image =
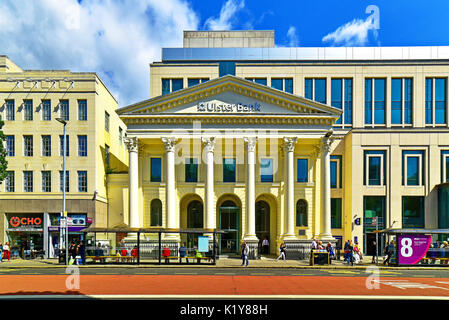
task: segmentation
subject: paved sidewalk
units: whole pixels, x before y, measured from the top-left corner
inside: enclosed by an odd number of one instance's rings
[[[297,268],[301,269],[320,268],[342,268],[365,269],[370,266],[375,266],[375,264],[371,264],[371,257],[365,257],[361,263],[350,266],[342,260],[333,260],[331,265],[320,265],[310,266],[308,260],[282,260],[276,261],[276,256],[267,256],[257,260],[250,260],[248,268]],[[140,265],[134,264],[88,264],[80,267],[85,268],[96,268],[100,267],[117,268],[153,268],[157,267],[190,268],[196,268],[200,267],[211,268],[240,268],[242,261],[237,257],[227,257],[218,259],[216,265],[212,265],[209,263],[193,264],[179,264],[175,261],[168,264],[162,263],[162,265],[156,264],[146,264],[144,259]],[[24,260],[19,258],[8,261],[3,260],[0,264],[0,270],[3,268],[65,268],[65,265],[58,263],[58,259],[38,259]],[[410,268],[413,269],[429,269],[429,267],[423,266],[412,266],[408,267],[398,267],[402,269]],[[398,268],[393,266],[383,266],[381,257],[379,257],[379,268]],[[440,268],[437,266],[432,266],[431,269]],[[448,271],[447,266],[440,266]]]

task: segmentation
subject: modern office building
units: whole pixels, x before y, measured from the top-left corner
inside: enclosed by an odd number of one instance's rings
[[[129,175],[111,175],[109,189],[115,201],[114,214],[125,211],[125,219],[131,226],[179,228],[219,228],[229,232],[219,240],[220,252],[238,252],[240,242],[245,239],[255,249],[266,236],[269,240],[271,254],[284,241],[292,249],[307,248],[313,237],[325,241],[354,239],[367,252],[372,252],[370,245],[375,236],[374,230],[388,227],[411,228],[448,228],[449,141],[448,102],[449,47],[357,47],[295,48],[274,46],[274,31],[186,32],[183,48],[163,48],[161,61],[150,64],[151,98],[117,110],[128,129]],[[386,240],[381,236],[379,248]],[[129,184],[129,191],[122,190]]]
[[[70,238],[81,238],[80,230],[90,225],[105,227],[119,222],[109,215],[109,204],[107,190],[107,172],[127,172],[128,154],[123,141],[127,128],[116,114],[117,102],[96,74],[88,72],[71,72],[67,70],[23,70],[6,56],[0,56],[0,115],[4,123],[2,130],[6,137],[5,144],[7,150],[8,176],[0,186],[0,243],[9,241],[13,251],[22,254],[45,250],[51,257],[59,236],[58,220],[63,208],[63,180],[64,121],[66,125],[66,212],[71,221],[69,228]]]

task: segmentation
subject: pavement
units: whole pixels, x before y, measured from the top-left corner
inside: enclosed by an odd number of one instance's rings
[[[340,268],[365,269],[368,267],[377,265],[371,263],[372,256],[366,257],[358,264],[349,265],[342,260],[333,260],[331,265],[319,265],[309,266],[309,260],[280,260],[276,261],[276,256],[262,256],[261,259],[249,260],[248,268],[291,268],[308,269],[331,268]],[[88,264],[79,267],[84,268],[153,268],[157,267],[190,268],[206,267],[211,268],[240,268],[242,262],[240,258],[236,257],[221,257],[216,261],[216,265],[204,262],[200,264],[195,263],[189,264],[179,264],[175,261],[168,264],[163,263],[160,265],[156,263],[149,263],[149,261],[141,260],[141,265],[127,263],[127,264],[114,263],[106,264]],[[60,264],[57,259],[26,259],[16,258],[18,259],[4,260],[0,263],[0,269],[5,268],[65,268],[65,264]],[[379,257],[379,264],[376,266],[381,269],[424,269],[429,270],[429,266],[432,270],[439,269],[449,270],[449,265],[437,265],[427,266],[423,265],[409,266],[386,266],[382,264],[382,257]]]

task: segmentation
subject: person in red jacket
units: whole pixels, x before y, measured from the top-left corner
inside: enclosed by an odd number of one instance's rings
[[[170,256],[170,250],[166,245],[162,252],[162,257],[165,257],[165,263],[168,263],[169,261],[168,257]]]
[[[137,246],[136,246],[131,250],[131,254],[133,258],[132,257],[134,263],[135,261],[136,263],[138,255]]]

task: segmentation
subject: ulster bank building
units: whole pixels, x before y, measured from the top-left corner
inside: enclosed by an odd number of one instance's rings
[[[281,242],[292,250],[308,250],[313,238],[340,246],[348,239],[356,241],[365,253],[370,253],[376,227],[372,222],[377,220],[379,228],[448,228],[449,136],[447,99],[449,67],[449,51],[446,47],[397,48],[276,48],[272,31],[228,31],[224,32],[184,32],[184,48],[163,48],[161,61],[150,64],[151,98],[116,110],[127,127],[126,143],[129,153],[129,174],[110,174],[107,180],[111,221],[138,228],[199,228],[224,230],[217,241],[220,254],[238,254],[242,241],[247,241],[255,256],[260,256],[262,239],[269,240],[269,253],[276,254]],[[167,234],[164,240],[175,244],[190,240]],[[149,233],[143,237],[148,242],[155,241]]]

